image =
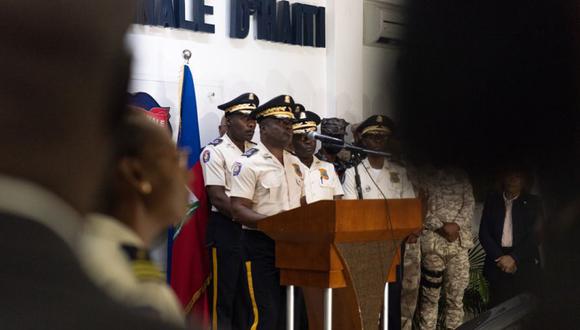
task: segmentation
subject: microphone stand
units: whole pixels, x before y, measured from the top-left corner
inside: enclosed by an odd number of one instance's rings
[[[355,173],[355,181],[358,199],[362,200],[363,196],[361,182],[359,173],[358,166],[362,161],[368,154],[386,157],[386,158],[390,158],[391,156],[390,154],[366,149],[344,142],[342,144],[338,143],[334,143],[327,141],[326,143],[335,145],[351,151],[352,153],[351,164],[353,165]]]
[[[362,161],[366,155],[373,155],[380,156],[388,158],[391,158],[391,154],[383,152],[366,149],[345,142],[341,143],[336,143],[329,141],[324,141],[324,143],[342,147],[343,148],[352,151],[357,154],[361,155],[360,161]]]
[[[355,174],[355,181],[358,199],[362,201],[363,197],[361,182],[359,173],[358,169],[358,165],[362,162],[363,158],[361,153],[357,151],[353,151],[351,161],[353,161]]]

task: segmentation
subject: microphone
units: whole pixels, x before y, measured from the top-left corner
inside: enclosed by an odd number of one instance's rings
[[[383,152],[370,150],[366,149],[347,143],[340,139],[325,135],[314,132],[307,133],[307,138],[311,140],[317,140],[342,147],[349,150],[365,154],[369,154],[379,156],[387,157],[391,157],[391,155],[387,153]]]
[[[325,142],[329,143],[334,144],[344,145],[345,143],[343,140],[329,136],[317,133],[312,131],[312,132],[307,133],[307,135],[308,139],[313,140],[320,140],[321,142]]]

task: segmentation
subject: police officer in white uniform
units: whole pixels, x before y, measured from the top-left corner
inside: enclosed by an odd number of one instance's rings
[[[232,185],[230,194],[234,219],[244,225],[243,239],[247,258],[246,268],[253,313],[253,319],[247,328],[256,329],[274,329],[283,326],[281,292],[279,273],[275,266],[275,242],[265,234],[255,229],[259,220],[300,206],[303,193],[303,168],[299,159],[284,149],[292,139],[292,130],[294,101],[289,95],[280,95],[255,110],[251,115],[257,119],[260,129],[261,143],[249,150],[232,166]]]
[[[219,106],[218,109],[223,110],[227,132],[220,138],[214,140],[205,147],[201,154],[202,166],[205,184],[212,207],[209,219],[206,238],[210,251],[212,278],[212,286],[210,290],[212,329],[221,329],[244,328],[248,321],[248,316],[250,312],[246,286],[243,255],[243,249],[241,241],[242,229],[240,224],[233,222],[229,195],[231,188],[231,171],[234,161],[256,144],[251,141],[254,134],[256,123],[255,119],[250,118],[250,113],[258,107],[260,101],[254,93],[245,93],[230,101]]]
[[[310,132],[315,132],[321,121],[320,117],[313,112],[307,110],[300,104],[296,104],[294,111],[296,119],[293,128],[293,138],[292,142],[295,154],[301,161],[304,165],[304,181],[306,202],[309,204],[322,200],[327,200],[340,199],[344,195],[340,180],[335,172],[334,165],[328,162],[318,159],[314,154],[316,146],[316,141],[308,138],[307,135]]]
[[[405,168],[382,156],[369,154],[361,163],[356,166],[360,179],[360,188],[357,190],[356,174],[355,167],[347,169],[343,186],[345,194],[344,199],[388,199],[415,198],[415,193],[413,187],[407,176]],[[386,144],[394,128],[394,124],[389,117],[378,115],[374,115],[362,122],[357,129],[362,147],[374,151],[385,152]],[[400,289],[401,274],[397,271],[397,281],[389,286],[389,329],[401,329]]]
[[[360,187],[362,194],[362,199],[382,199],[415,198],[415,193],[413,187],[407,176],[405,168],[389,160],[382,156],[368,155],[357,167],[358,172],[360,179]],[[385,116],[375,115],[370,117],[360,124],[357,130],[361,136],[361,144],[367,149],[375,151],[384,151],[387,140],[393,129],[394,125],[391,119]],[[357,192],[356,173],[354,167],[347,169],[343,185],[344,193],[344,199],[361,199]]]

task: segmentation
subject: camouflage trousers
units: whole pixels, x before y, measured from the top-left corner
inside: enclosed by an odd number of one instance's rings
[[[409,243],[405,244],[402,285],[401,298],[401,330],[411,330],[414,316],[416,308],[420,285],[421,273],[421,258],[420,239],[415,243]]]
[[[462,324],[464,315],[463,306],[463,295],[469,281],[469,266],[468,249],[460,246],[459,239],[451,243],[439,235],[433,232],[426,232],[421,238],[422,261],[421,298],[419,315],[420,329],[435,329],[437,325],[438,313],[438,304],[442,286],[445,293],[446,308],[445,313],[445,329],[454,329]]]

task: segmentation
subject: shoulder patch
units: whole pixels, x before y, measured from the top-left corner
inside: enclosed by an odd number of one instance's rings
[[[329,176],[327,170],[324,168],[319,168],[320,175],[321,181],[322,184],[324,180],[329,180]]]
[[[210,150],[207,149],[203,151],[202,155],[202,159],[204,163],[207,163],[210,159],[211,155]]]
[[[214,139],[212,142],[208,143],[208,145],[211,145],[216,146],[222,143],[223,141],[223,139],[219,138]]]
[[[255,148],[251,148],[249,149],[241,155],[247,157],[249,158],[250,157],[259,151],[259,149]]]
[[[399,183],[400,181],[400,177],[398,172],[389,172],[390,176],[390,179],[391,183]]]
[[[232,175],[234,176],[238,176],[241,170],[242,166],[243,165],[239,162],[235,162],[232,167]]]

